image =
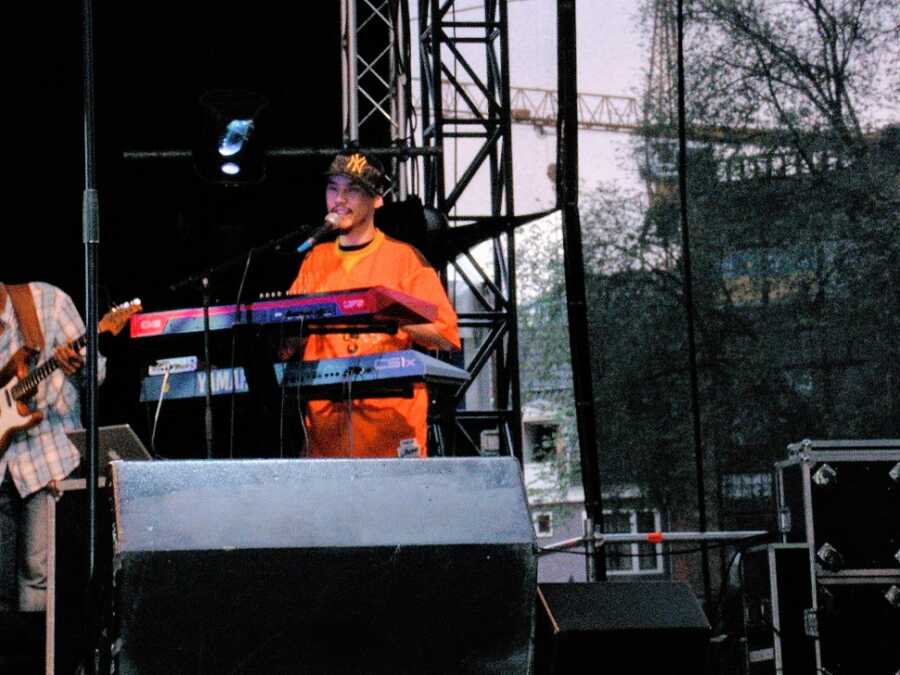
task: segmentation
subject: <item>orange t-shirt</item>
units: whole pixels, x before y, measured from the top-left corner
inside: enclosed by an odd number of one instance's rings
[[[299,273],[289,290],[290,295],[347,290],[381,285],[435,304],[439,310],[434,325],[442,336],[458,347],[460,343],[456,315],[435,271],[418,251],[410,245],[388,237],[378,230],[373,241],[362,249],[342,252],[337,241],[321,244],[313,248],[302,263]],[[388,397],[339,401],[312,400],[308,403],[307,422],[309,433],[308,455],[314,457],[426,457],[428,395],[424,383],[415,383],[412,398]],[[396,334],[366,333],[310,335],[304,351],[304,360],[340,358],[408,349],[413,345],[410,335],[401,329]]]

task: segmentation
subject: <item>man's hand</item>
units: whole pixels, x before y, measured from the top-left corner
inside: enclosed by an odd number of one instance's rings
[[[67,345],[59,345],[54,352],[54,357],[62,371],[67,375],[73,375],[81,369],[84,363],[83,357],[77,352]]]
[[[58,485],[56,480],[52,480],[47,484],[47,488],[52,497],[57,501],[61,499],[63,494]]]
[[[457,350],[461,347],[449,341],[440,334],[434,324],[422,324],[418,325],[407,325],[402,328],[412,339],[416,343],[428,349],[451,351]]]

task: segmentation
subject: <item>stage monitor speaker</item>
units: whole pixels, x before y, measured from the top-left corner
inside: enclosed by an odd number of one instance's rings
[[[115,512],[114,577],[115,659],[118,674],[391,672],[528,673],[536,586],[535,541],[519,465],[509,457],[412,460],[274,460],[113,462],[112,471]]]
[[[696,598],[687,585],[673,582],[541,583],[538,589],[535,654],[535,675],[578,673],[587,665],[615,664],[618,671],[632,669],[638,672],[695,675],[704,671],[710,635],[710,626]]]

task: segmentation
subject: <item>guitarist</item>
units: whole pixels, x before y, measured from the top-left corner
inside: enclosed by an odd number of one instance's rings
[[[58,288],[40,281],[15,287],[0,283],[0,364],[7,364],[0,373],[0,386],[14,376],[23,378],[29,366],[41,365],[53,356],[60,367],[36,386],[29,407],[43,416],[32,428],[14,434],[6,451],[0,459],[0,611],[41,611],[45,609],[47,573],[47,537],[48,499],[61,496],[56,484],[67,477],[80,463],[80,454],[64,433],[82,426],[79,393],[83,356],[68,345],[86,332],[83,321],[69,296]],[[98,373],[101,382],[105,374],[105,360],[99,356]]]

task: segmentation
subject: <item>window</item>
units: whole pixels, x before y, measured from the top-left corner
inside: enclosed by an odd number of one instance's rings
[[[556,424],[536,423],[525,424],[525,462],[543,462],[554,459],[557,452],[557,438],[558,428]]]
[[[745,500],[768,499],[772,494],[772,476],[768,473],[741,473],[739,474],[726,474],[722,476],[722,486],[723,496],[736,500]]]
[[[629,543],[605,544],[607,573],[611,575],[658,574],[663,573],[662,544]],[[645,510],[626,510],[604,511],[604,533],[645,533],[658,531],[662,525],[659,511]]]
[[[499,434],[496,429],[489,429],[481,432],[480,437],[480,446],[483,456],[494,456],[498,454],[500,445]]]
[[[533,515],[533,520],[536,536],[541,537],[549,537],[553,535],[552,520],[552,513],[546,512],[540,512]]]

